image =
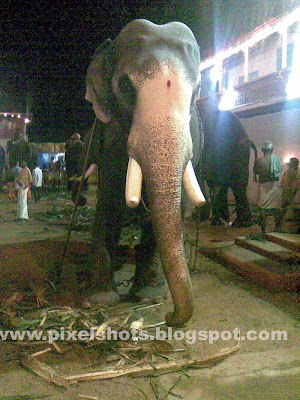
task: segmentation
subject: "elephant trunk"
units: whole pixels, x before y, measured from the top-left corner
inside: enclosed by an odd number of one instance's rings
[[[183,241],[182,216],[181,206],[182,182],[185,169],[192,155],[192,145],[188,123],[184,124],[178,121],[174,124],[169,121],[165,127],[161,122],[158,126],[143,126],[143,138],[137,147],[131,149],[130,154],[138,163],[132,167],[136,171],[135,183],[141,184],[141,173],[145,181],[151,216],[160,256],[164,272],[174,303],[174,313],[167,313],[166,320],[167,324],[173,326],[181,326],[191,318],[193,311],[193,301],[192,288],[185,256]],[[129,205],[134,206],[140,195],[139,189],[137,195],[133,194]],[[147,137],[151,137],[151,145],[146,143]],[[131,140],[134,136],[132,132]],[[138,164],[141,168],[140,172]]]
[[[177,71],[166,65],[154,73],[149,72],[149,76],[146,80],[136,76],[130,76],[138,90],[137,99],[127,146],[130,159],[128,176],[132,171],[134,176],[133,181],[126,184],[126,200],[128,205],[134,207],[139,203],[141,181],[144,176],[151,217],[164,273],[174,302],[174,312],[166,314],[166,322],[171,326],[181,326],[191,318],[193,311],[193,299],[191,283],[184,251],[181,202],[182,196],[182,183],[184,184],[186,192],[197,205],[204,204],[204,197],[199,187],[190,163],[192,156],[192,142],[189,125],[190,121],[190,107],[193,90],[192,85]]]
[[[164,272],[174,303],[174,312],[166,314],[166,321],[169,326],[181,326],[191,318],[194,309],[193,300],[192,287],[185,256],[183,240],[183,236],[181,206],[181,183],[179,178],[171,187],[165,183],[165,178],[172,178],[168,172],[164,175],[157,176],[157,180],[145,177],[146,184],[150,207],[151,216],[157,241],[158,248]]]

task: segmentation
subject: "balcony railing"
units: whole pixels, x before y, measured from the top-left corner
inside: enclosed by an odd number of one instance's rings
[[[233,106],[235,108],[248,105],[252,105],[254,107],[266,103],[276,103],[276,101],[282,101],[286,99],[286,86],[291,72],[290,68],[289,70],[284,70],[268,75],[240,85],[234,88],[238,93],[238,94]],[[200,102],[209,100],[210,98],[218,96],[217,97],[220,102],[224,94],[223,92],[219,92],[218,94],[214,94],[205,98],[201,98]]]

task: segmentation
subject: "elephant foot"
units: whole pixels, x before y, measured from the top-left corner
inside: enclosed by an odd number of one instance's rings
[[[165,299],[167,298],[168,291],[165,278],[162,269],[160,257],[156,248],[152,256],[150,256],[146,253],[137,245],[135,249],[136,251],[136,273],[134,278],[133,285],[129,292],[129,299],[132,301],[153,301]]]
[[[117,304],[120,302],[120,298],[119,294],[115,291],[114,290],[110,290],[108,291],[101,291],[94,294],[89,297],[85,300],[83,305],[84,307],[97,306],[101,307],[102,306],[109,307]]]
[[[128,300],[130,301],[137,302],[149,302],[147,301],[155,302],[167,299],[168,293],[168,289],[166,284],[158,285],[154,285],[154,283],[151,287],[151,285],[138,288],[132,288],[129,292]]]

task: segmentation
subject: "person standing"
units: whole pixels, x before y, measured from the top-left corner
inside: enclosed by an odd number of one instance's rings
[[[10,174],[12,175],[14,183],[15,197],[18,198],[18,192],[19,186],[16,180],[18,177],[22,169],[19,165],[19,164],[17,161],[12,167],[10,170]]]
[[[273,153],[273,143],[267,140],[263,145],[262,150],[264,156],[255,161],[253,169],[254,174],[259,175],[259,185],[257,199],[257,204],[259,208],[259,224],[263,233],[266,233],[266,219],[268,214],[273,214],[275,221],[275,229],[279,229],[281,221],[281,192],[279,180],[279,177],[282,170],[282,162],[280,157]]]
[[[38,165],[36,165],[36,166],[32,172],[32,187],[31,189],[34,197],[34,201],[37,202],[41,200],[41,191],[43,175],[42,171]]]
[[[300,172],[298,168],[299,164],[299,159],[293,156],[287,164],[288,165],[288,169],[284,174],[281,181],[282,203],[283,215],[286,213],[288,206],[292,204],[294,198],[297,192],[300,188]]]
[[[5,163],[6,157],[6,153],[4,148],[0,144],[0,178],[2,178],[2,175]]]
[[[18,204],[17,217],[17,221],[21,222],[25,222],[28,221],[28,211],[27,198],[28,188],[29,186],[32,182],[32,176],[30,170],[27,166],[26,162],[22,160],[21,165],[22,169],[19,175],[16,180],[17,183],[19,188],[18,189]]]
[[[66,162],[66,169],[68,181],[68,190],[70,191],[73,189],[74,183],[70,178],[81,175],[80,166],[80,161],[81,155],[83,151],[84,146],[84,142],[81,141],[81,137],[78,133],[74,133],[71,137],[69,141],[67,141],[66,146],[65,160]]]

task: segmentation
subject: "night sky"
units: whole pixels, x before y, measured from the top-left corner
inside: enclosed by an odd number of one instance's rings
[[[7,0],[1,8],[2,18],[0,52],[0,112],[17,111],[26,112],[27,106],[34,116],[28,130],[30,141],[64,141],[74,132],[85,133],[92,123],[94,116],[91,106],[85,99],[85,73],[96,47],[108,37],[114,38],[126,23],[137,18],[146,18],[155,23],[161,24],[176,20],[186,23],[193,31],[200,46],[202,58],[221,48],[229,42],[250,31],[265,21],[284,12],[300,3],[296,0],[258,0],[254,2],[247,0],[221,0],[217,1],[199,0],[116,1],[47,1],[43,2]]]

